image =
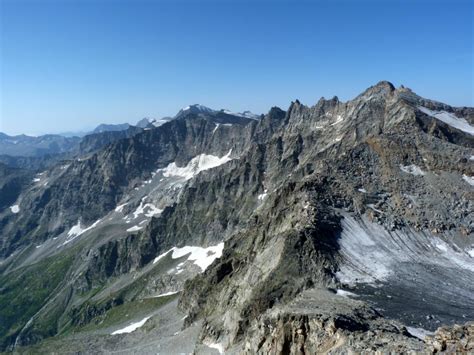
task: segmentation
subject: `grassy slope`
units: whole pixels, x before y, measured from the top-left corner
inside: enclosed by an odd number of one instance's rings
[[[36,264],[25,267],[8,274],[0,276],[0,319],[0,349],[3,348],[13,341],[16,336],[32,316],[41,309],[50,295],[63,279],[66,272],[71,264],[73,258],[69,255],[62,255],[51,257],[41,261]]]

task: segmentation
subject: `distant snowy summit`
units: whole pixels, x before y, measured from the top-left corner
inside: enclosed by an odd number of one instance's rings
[[[216,110],[210,108],[203,105],[197,104],[193,104],[195,105],[190,105],[183,108],[176,114],[175,118],[177,118],[190,114],[207,114],[212,113],[210,114],[217,112]]]
[[[231,112],[230,110],[220,110],[223,112],[227,114],[228,114],[241,117],[257,120],[260,118],[260,115],[255,114],[250,111],[247,110],[240,113]]]
[[[259,119],[260,116],[253,113],[247,110],[240,113],[231,111],[226,109],[216,110],[210,108],[206,106],[199,104],[196,104],[187,106],[182,109],[176,114],[175,118],[179,118],[189,114],[216,114],[220,112],[230,115],[240,117],[251,119]]]
[[[160,119],[150,118],[144,118],[137,122],[136,125],[138,127],[143,128],[147,128],[158,127],[171,120],[173,118],[167,117],[165,117]]]

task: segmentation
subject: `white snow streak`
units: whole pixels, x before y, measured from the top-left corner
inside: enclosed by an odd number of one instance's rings
[[[138,322],[130,324],[130,325],[122,329],[120,329],[111,333],[111,335],[115,335],[119,334],[130,333],[134,331],[144,325],[149,318],[152,318],[150,317],[145,317],[144,319]]]
[[[126,230],[128,232],[133,232],[141,230],[143,227],[138,226],[134,226]]]
[[[418,109],[424,113],[441,121],[453,127],[474,136],[474,126],[470,125],[464,118],[458,117],[455,114],[444,111],[434,111],[422,106],[419,106]]]
[[[11,212],[15,214],[19,213],[20,210],[19,205],[14,205],[10,206],[10,208]]]
[[[123,208],[129,203],[125,203],[121,205],[120,205],[115,208],[115,212],[122,212]]]
[[[343,117],[341,115],[337,115],[337,118],[335,122],[330,125],[333,126],[337,124],[338,124],[343,121]]]
[[[167,296],[174,295],[180,292],[181,291],[173,291],[169,292],[157,295],[152,297],[153,298],[165,297]]]

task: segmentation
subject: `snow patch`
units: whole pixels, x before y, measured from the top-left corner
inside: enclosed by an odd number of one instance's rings
[[[441,251],[443,252],[447,252],[448,250],[446,245],[440,243],[436,243],[438,244],[435,244],[435,247]]]
[[[141,230],[144,227],[136,226],[138,225],[134,226],[130,228],[129,228],[125,231],[129,232],[133,232]]]
[[[39,178],[35,178],[34,177],[33,182],[39,182],[42,180]]]
[[[115,212],[122,212],[123,208],[129,203],[125,203],[121,205],[120,205],[115,208]]]
[[[426,336],[430,336],[434,334],[434,332],[429,331],[422,328],[418,328],[410,327],[407,326],[406,328],[409,333],[413,336],[423,341]]]
[[[473,258],[474,258],[474,248],[466,251],[469,256]]]
[[[212,132],[213,135],[217,129],[218,129],[220,125],[218,122]]]
[[[10,206],[10,208],[11,212],[15,214],[19,213],[20,210],[19,205],[14,205]]]
[[[140,321],[135,323],[133,323],[126,327],[113,332],[111,335],[115,335],[127,333],[130,333],[141,327],[145,324],[147,320],[151,318],[150,316],[148,317],[146,317]]]
[[[220,158],[213,155],[201,154],[193,158],[186,166],[182,167],[178,167],[175,162],[171,163],[167,167],[163,169],[159,169],[165,177],[169,177],[176,176],[184,178],[185,180],[189,180],[201,172],[224,164],[233,159],[229,157],[231,156],[232,148],[226,155]]]
[[[362,193],[367,193],[367,191],[363,188],[359,188],[358,191]]]
[[[134,219],[138,217],[140,214],[144,214],[145,216],[150,218],[163,212],[163,210],[156,207],[154,204],[150,203],[144,203],[144,199],[143,198],[138,208],[133,212],[134,218]]]
[[[180,292],[181,291],[172,291],[170,292],[169,292],[161,294],[154,296],[152,297],[154,298],[165,297],[167,296],[174,295]]]
[[[67,235],[68,236],[67,240],[62,244],[65,245],[84,233],[94,228],[100,223],[101,219],[99,219],[87,228],[82,228],[81,225],[80,220],[78,220],[78,223],[72,227],[71,228],[68,232]]]
[[[187,260],[193,261],[193,263],[201,268],[202,272],[206,270],[216,259],[221,257],[224,246],[223,241],[217,245],[205,248],[194,246],[185,246],[181,248],[175,247],[171,248],[171,249],[155,258],[153,265],[169,253],[172,252],[171,259],[176,259],[188,255]]]
[[[474,186],[474,177],[469,176],[465,175],[463,175],[463,180],[467,182],[469,185]]]
[[[208,343],[204,345],[208,346],[209,348],[216,349],[220,354],[224,354],[224,349],[222,345],[223,344],[217,343]]]
[[[425,172],[419,167],[413,164],[405,166],[401,165],[400,164],[400,168],[403,172],[414,175],[415,176],[421,176],[425,175]]]
[[[419,105],[418,109],[424,113],[445,123],[455,128],[471,135],[474,135],[474,126],[470,125],[464,118],[458,117],[454,114],[449,112],[443,111],[435,111]]]
[[[341,289],[337,289],[336,292],[337,295],[344,297],[358,297],[358,295],[354,293],[344,290]]]
[[[268,194],[267,193],[267,189],[265,189],[263,194],[259,194],[257,198],[262,201],[266,198]]]

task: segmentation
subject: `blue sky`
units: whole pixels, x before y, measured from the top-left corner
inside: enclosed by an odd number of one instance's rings
[[[329,97],[337,94],[342,101],[352,98],[369,86],[381,80],[391,80],[396,86],[403,84],[423,96],[459,106],[474,106],[473,47],[473,1],[466,0],[290,1],[198,1],[30,0],[0,0],[1,28],[0,131],[11,133],[38,133],[81,130],[103,123],[135,122],[143,117],[159,117],[175,114],[180,108],[189,104],[200,103],[216,109],[227,108],[236,111],[249,110],[262,114],[275,105],[286,109],[291,100],[297,99],[311,106],[322,96]]]

